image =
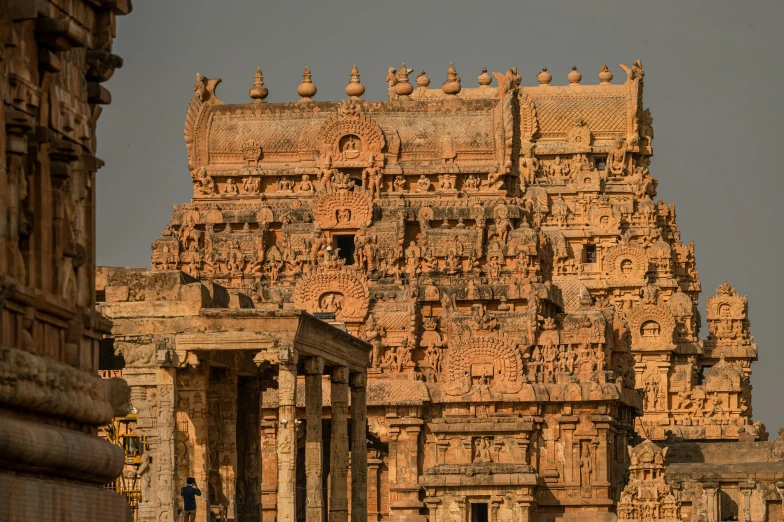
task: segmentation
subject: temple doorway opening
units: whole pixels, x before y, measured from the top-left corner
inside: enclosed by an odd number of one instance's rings
[[[471,518],[470,522],[489,522],[488,513],[488,503],[471,503]]]

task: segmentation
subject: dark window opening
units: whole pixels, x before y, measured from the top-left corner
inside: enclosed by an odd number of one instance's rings
[[[338,253],[338,257],[345,260],[345,265],[354,265],[354,235],[341,235],[336,237],[336,246],[339,250]]]
[[[488,503],[471,503],[471,522],[488,522]]]
[[[713,366],[705,365],[707,366],[702,366],[701,369],[700,373],[698,377],[698,385],[702,385],[706,383],[706,378],[712,367]]]
[[[115,355],[114,348],[114,338],[105,338],[100,340],[99,347],[99,370],[119,370],[124,368],[125,364],[124,359],[122,355]]]
[[[585,255],[585,263],[596,263],[596,245],[585,245],[584,249]]]
[[[604,157],[598,157],[594,159],[595,163],[596,170],[602,171],[606,169],[606,158]]]
[[[96,290],[96,302],[98,303],[107,301],[106,300],[106,294],[105,290]]]

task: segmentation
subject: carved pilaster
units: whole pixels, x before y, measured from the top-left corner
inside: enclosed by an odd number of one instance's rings
[[[322,491],[323,467],[322,411],[322,377],[324,370],[324,360],[320,357],[315,357],[305,360],[306,419],[305,467],[307,480],[306,517],[307,522],[323,522],[324,506]]]
[[[352,430],[351,465],[352,491],[351,496],[352,505],[351,516],[352,522],[367,522],[367,468],[368,464],[366,434],[367,420],[366,395],[367,375],[363,373],[353,373],[351,377],[351,408]]]
[[[277,520],[281,522],[296,522],[296,456],[297,452],[296,443],[296,394],[297,372],[296,357],[292,357],[293,361],[281,362],[278,369],[278,399],[279,397],[277,450],[278,468],[277,515]]]
[[[330,505],[329,522],[348,522],[348,503],[347,492],[348,470],[348,439],[347,420],[348,398],[348,370],[345,366],[332,369],[331,380],[331,406],[332,410],[331,425],[330,472]]]

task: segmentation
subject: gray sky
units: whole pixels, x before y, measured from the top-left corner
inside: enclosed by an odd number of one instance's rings
[[[106,85],[114,100],[98,121],[98,154],[107,164],[98,174],[98,264],[149,267],[150,245],[171,217],[171,205],[188,201],[192,192],[182,127],[196,72],[224,79],[217,92],[223,102],[246,103],[256,66],[262,67],[270,101],[294,101],[304,65],[311,66],[318,100],[342,100],[352,64],[358,64],[368,100],[386,99],[386,68],[404,63],[418,72],[424,68],[436,86],[442,81],[451,60],[468,87],[483,69],[503,71],[516,64],[525,85],[535,85],[537,72],[545,66],[554,75],[553,84],[564,84],[573,64],[583,73],[583,83],[598,83],[597,74],[606,63],[619,83],[625,75],[616,65],[640,59],[646,72],[644,102],[653,111],[655,136],[651,172],[659,181],[659,198],[675,205],[684,243],[694,239],[704,298],[726,279],[749,298],[752,332],[759,347],[760,362],[753,365],[754,419],[764,421],[773,436],[784,423],[784,408],[779,406],[784,390],[784,352],[774,337],[784,295],[781,268],[784,215],[781,203],[782,181],[784,58],[784,1],[599,1],[583,2],[462,0],[374,1],[137,0],[130,16],[120,18],[115,50],[126,62]]]

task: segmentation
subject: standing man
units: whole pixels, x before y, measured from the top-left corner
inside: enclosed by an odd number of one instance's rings
[[[186,484],[181,490],[181,494],[183,498],[184,518],[184,522],[195,522],[196,518],[196,503],[195,496],[201,496],[201,492],[196,485],[196,480],[192,477],[187,477]]]

